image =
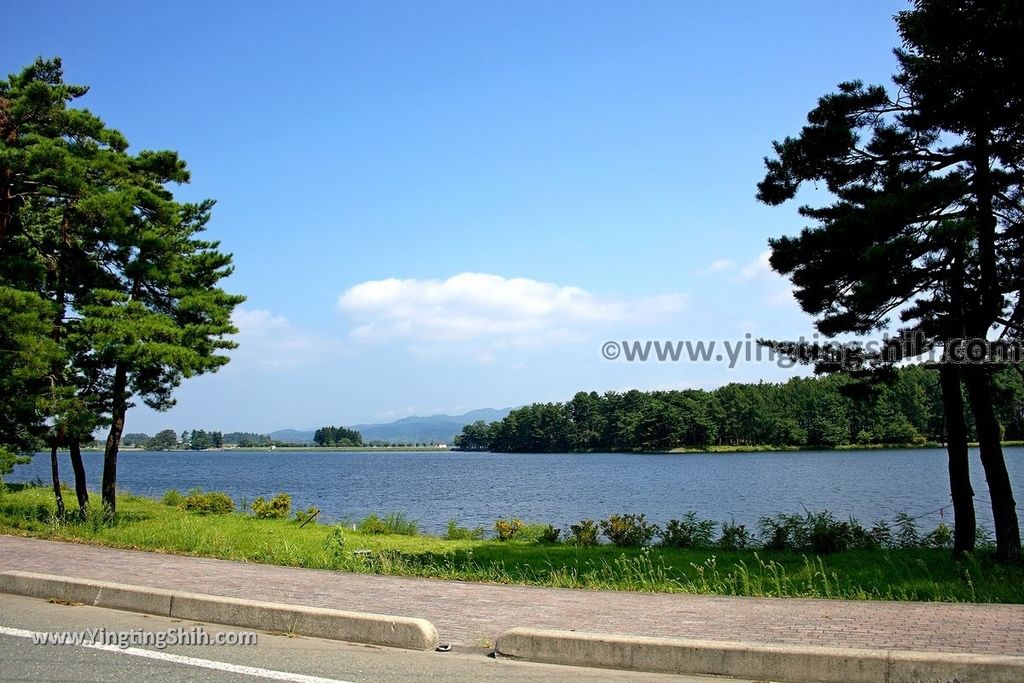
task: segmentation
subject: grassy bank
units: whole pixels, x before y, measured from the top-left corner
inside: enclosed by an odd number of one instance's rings
[[[108,527],[98,514],[83,522],[54,520],[52,492],[46,488],[12,486],[0,496],[0,532],[117,547],[292,566],[359,572],[576,588],[757,596],[1024,603],[1024,568],[994,565],[983,555],[955,563],[945,549],[853,551],[818,557],[786,552],[619,548],[608,545],[591,547],[518,541],[446,540],[434,536],[360,533],[347,527],[311,523],[300,529],[295,519],[260,519],[239,513],[202,515],[125,493],[120,496],[118,523]]]

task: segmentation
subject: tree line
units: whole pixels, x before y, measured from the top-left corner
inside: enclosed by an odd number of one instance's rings
[[[241,447],[256,447],[274,445],[279,445],[283,442],[276,442],[268,436],[249,432],[229,432],[198,430],[183,430],[179,436],[173,429],[163,429],[153,436],[143,433],[127,433],[122,438],[122,445],[128,447],[137,447],[149,450],[169,450],[178,448],[196,450],[222,447],[229,444]]]
[[[721,446],[762,446],[829,449],[844,446],[939,444],[947,442],[938,369],[917,365],[899,369],[891,383],[868,385],[843,375],[791,379],[784,383],[733,383],[714,390],[597,392],[580,392],[565,403],[537,403],[514,410],[502,420],[488,424],[481,421],[465,426],[454,443],[459,449],[504,452],[634,451],[653,452]],[[1024,439],[1024,382],[1016,372],[1006,371],[998,375],[999,411],[1007,439]],[[976,432],[971,414],[964,415],[971,438]]]
[[[186,378],[215,371],[229,360],[223,352],[234,347],[231,312],[245,298],[225,292],[217,284],[232,271],[232,257],[201,236],[211,216],[214,201],[179,202],[171,188],[190,182],[187,167],[175,152],[144,150],[130,154],[127,138],[87,110],[72,106],[89,88],[64,82],[60,59],[38,59],[24,70],[0,81],[0,476],[22,454],[48,448],[58,516],[66,514],[60,484],[58,449],[69,450],[80,514],[84,515],[90,499],[80,449],[98,429],[106,428],[101,489],[103,507],[110,518],[116,513],[117,461],[128,408],[138,402],[160,411],[174,405],[173,392]]]
[[[313,439],[314,443],[318,446],[353,447],[360,447],[364,445],[362,434],[358,431],[341,426],[337,427],[331,426],[325,426],[315,431]]]

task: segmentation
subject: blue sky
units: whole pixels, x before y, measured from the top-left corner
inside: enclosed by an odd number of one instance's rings
[[[812,329],[789,295],[788,283],[765,268],[767,238],[799,230],[795,206],[764,208],[753,199],[772,140],[796,133],[818,97],[846,79],[888,83],[897,37],[891,18],[906,2],[518,2],[94,3],[15,0],[4,4],[6,35],[0,51],[3,70],[13,73],[39,55],[63,57],[67,80],[92,86],[82,104],[127,135],[134,149],[170,148],[179,151],[194,175],[179,197],[218,199],[209,233],[234,254],[237,268],[226,287],[249,298],[237,313],[240,346],[227,368],[181,386],[178,406],[166,413],[135,409],[126,430],[152,432],[165,427],[256,431],[389,420],[404,416],[567,399],[578,390],[714,387],[732,381],[783,380],[795,372],[766,363],[609,363],[599,354],[603,340],[668,339],[742,340],[744,334],[794,338]]]

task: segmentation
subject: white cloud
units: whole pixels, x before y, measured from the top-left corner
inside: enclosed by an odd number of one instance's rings
[[[765,250],[759,254],[756,258],[741,268],[738,277],[739,281],[747,281],[759,278],[773,273],[769,261],[771,254],[771,250]]]
[[[506,278],[495,274],[464,272],[445,279],[387,279],[363,282],[346,289],[337,300],[340,309],[358,323],[351,335],[364,340],[403,338],[413,340],[418,352],[436,343],[485,342],[488,349],[529,346],[542,342],[562,342],[578,339],[587,331],[619,323],[637,323],[664,319],[684,308],[686,297],[680,294],[635,298],[600,296],[579,288],[524,278]],[[487,362],[491,358],[485,353],[477,360]]]
[[[794,294],[795,292],[795,287],[791,285],[787,287],[777,291],[765,297],[764,302],[770,306],[783,306],[792,305],[798,307]]]
[[[732,270],[736,266],[735,262],[729,259],[720,258],[714,261],[707,267],[706,272],[709,273],[714,273]]]
[[[231,319],[239,330],[234,338],[240,347],[232,352],[233,364],[253,364],[264,370],[290,370],[321,358],[326,354],[339,352],[342,348],[339,341],[295,326],[284,317],[276,315],[265,309],[236,308]]]

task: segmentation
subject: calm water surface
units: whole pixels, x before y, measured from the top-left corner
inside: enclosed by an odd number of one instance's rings
[[[949,504],[945,451],[936,449],[917,450],[674,455],[601,454],[505,454],[442,452],[322,452],[276,450],[272,452],[122,452],[119,461],[119,488],[157,498],[170,488],[184,491],[195,486],[228,492],[236,501],[288,491],[299,510],[315,504],[329,520],[355,520],[370,513],[405,512],[430,533],[443,532],[447,520],[455,517],[462,526],[492,526],[495,518],[509,516],[563,526],[587,517],[596,519],[618,512],[645,513],[650,521],[662,523],[693,508],[703,517],[754,524],[761,515],[827,509],[842,519],[852,514],[864,523],[891,517],[901,511],[924,516],[919,524],[931,528],[943,518],[933,510]],[[991,528],[985,479],[975,449],[972,453],[972,471],[980,523]],[[49,457],[40,454],[31,464],[18,466],[7,481],[49,480]],[[1018,499],[1024,502],[1024,448],[1006,448],[1006,460]],[[83,453],[91,488],[99,489],[102,453]],[[73,480],[66,453],[61,462],[63,480]],[[945,519],[951,522],[951,509],[944,510]]]

